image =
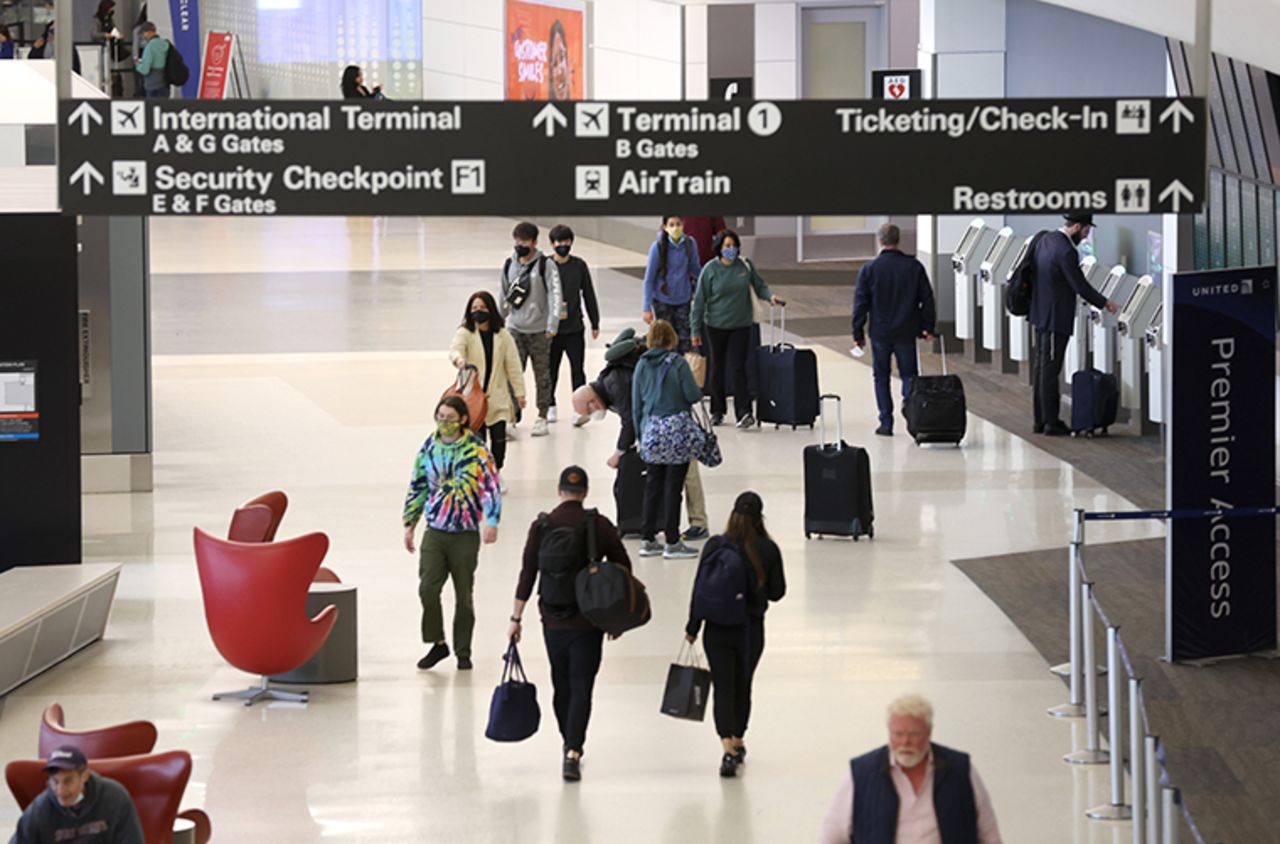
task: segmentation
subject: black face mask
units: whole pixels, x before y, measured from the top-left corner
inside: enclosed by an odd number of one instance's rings
[[[471,316],[474,322],[480,324],[484,324],[488,322],[490,318],[490,312],[483,310],[471,311]]]
[[[555,246],[554,250],[561,258],[569,256],[571,249],[571,245],[561,245]]]
[[[515,247],[515,254],[521,258],[527,257],[532,251],[532,247],[522,244],[517,244]]]

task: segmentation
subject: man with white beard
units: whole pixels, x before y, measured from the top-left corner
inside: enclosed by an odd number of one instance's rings
[[[820,844],[1000,844],[1001,840],[990,798],[968,754],[930,742],[934,709],[922,696],[909,694],[897,698],[888,708],[889,744],[851,760],[849,774],[837,792],[822,826]]]

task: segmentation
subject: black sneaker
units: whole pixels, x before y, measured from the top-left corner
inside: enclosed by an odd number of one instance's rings
[[[418,661],[417,666],[420,669],[429,669],[433,667],[441,661],[449,656],[450,652],[448,645],[444,643],[439,643],[434,645],[423,658]]]
[[[566,754],[563,759],[562,774],[564,781],[569,782],[576,782],[581,779],[580,762],[579,758],[570,757]]]
[[[713,414],[711,417],[711,423],[713,427],[718,427],[724,425],[724,414]]]
[[[458,670],[473,670],[473,664],[471,659],[467,657],[459,657],[457,661],[457,666]]]
[[[739,764],[742,764],[744,762],[747,755],[747,750],[744,745],[735,749],[735,755],[737,759]]]
[[[1063,436],[1071,434],[1071,429],[1060,420],[1055,420],[1046,424],[1044,428],[1043,433],[1048,436]]]
[[[875,430],[875,434],[879,436],[883,436],[888,437],[893,435],[893,432],[891,428],[882,425]]]
[[[740,763],[735,754],[725,753],[722,758],[719,771],[720,777],[730,778],[735,777]]]

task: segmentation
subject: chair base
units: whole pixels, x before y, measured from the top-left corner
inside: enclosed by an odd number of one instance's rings
[[[212,700],[232,699],[243,700],[246,708],[261,700],[273,700],[305,703],[309,702],[309,692],[305,690],[298,692],[287,691],[269,687],[268,678],[263,676],[259,686],[237,691],[217,693],[212,696]]]

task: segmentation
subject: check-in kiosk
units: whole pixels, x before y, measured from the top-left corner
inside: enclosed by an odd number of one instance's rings
[[[1147,418],[1153,423],[1160,424],[1164,422],[1164,351],[1162,317],[1162,304],[1158,303],[1144,332],[1144,345],[1146,357],[1147,388]]]
[[[951,257],[954,275],[955,313],[955,333],[958,338],[971,341],[967,346],[973,350],[974,360],[985,360],[989,357],[982,348],[978,307],[977,278],[982,260],[987,254],[997,234],[996,230],[986,225],[982,219],[974,219],[966,229]]]
[[[1104,373],[1116,374],[1117,364],[1117,344],[1118,316],[1111,314],[1104,309],[1091,309],[1092,333],[1092,360],[1094,368]],[[1108,272],[1098,291],[1108,299],[1122,304],[1126,302],[1136,286],[1138,279],[1128,273],[1123,265],[1116,265]]]
[[[1140,277],[1117,317],[1118,331],[1122,337],[1141,339],[1152,324],[1153,318],[1161,308],[1161,292],[1150,275]]]
[[[1000,369],[1004,372],[1015,372],[1016,368],[1003,351],[1007,345],[1005,341],[1006,328],[1005,311],[1003,305],[1003,284],[1014,264],[1020,241],[1011,228],[1006,226],[1000,229],[979,268],[982,314],[982,346],[993,352],[1000,352]]]
[[[1075,317],[1072,334],[1065,353],[1064,373],[1069,380],[1072,374],[1089,368],[1089,343],[1091,331],[1091,306],[1081,298],[1077,297]],[[1080,267],[1086,281],[1092,287],[1098,290],[1103,279],[1102,271],[1094,256],[1087,256],[1080,261]]]
[[[1011,360],[1021,363],[1030,361],[1032,352],[1031,347],[1031,335],[1030,326],[1026,317],[1008,314],[1008,344],[1007,357]],[[1030,248],[1035,235],[1024,238],[1018,249],[1010,268],[1010,272],[1024,260]],[[1008,280],[1007,272],[1004,281]]]

